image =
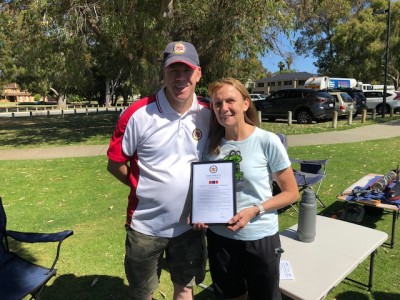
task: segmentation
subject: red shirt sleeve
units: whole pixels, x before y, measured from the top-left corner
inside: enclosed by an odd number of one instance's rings
[[[129,120],[131,118],[135,111],[151,102],[155,101],[155,95],[144,98],[130,105],[122,114],[119,119],[112,136],[110,142],[109,147],[107,153],[108,158],[113,161],[121,163],[129,161],[131,157],[126,156],[122,149],[122,143],[126,127]]]

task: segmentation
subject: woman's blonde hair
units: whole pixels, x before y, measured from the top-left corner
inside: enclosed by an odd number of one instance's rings
[[[223,78],[215,81],[208,86],[208,95],[212,98],[213,93],[218,89],[226,85],[231,85],[241,93],[243,100],[248,99],[249,103],[249,108],[244,114],[244,118],[245,122],[251,125],[259,127],[259,120],[258,116],[257,111],[246,88],[239,80],[232,78],[227,78]],[[210,153],[219,154],[219,144],[221,140],[225,134],[225,128],[219,124],[217,119],[213,110],[213,105],[211,100],[210,108],[212,112],[211,114],[210,129],[210,141],[208,151]]]

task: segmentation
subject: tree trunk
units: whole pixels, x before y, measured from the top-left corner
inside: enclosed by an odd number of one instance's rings
[[[111,99],[112,95],[111,94],[111,80],[107,79],[106,82],[105,104],[106,108],[107,107],[111,106]]]
[[[116,87],[120,84],[120,80],[122,73],[123,69],[122,67],[119,71],[117,78],[115,80],[107,79],[106,80],[106,93],[105,106],[107,107],[111,105],[115,105],[114,101],[113,100],[115,93],[115,91]]]
[[[65,95],[64,94],[60,94],[58,91],[53,88],[50,88],[50,89],[54,94],[57,101],[57,106],[60,110],[61,109],[66,107],[66,101],[67,99]]]
[[[66,108],[67,105],[66,104],[67,97],[63,94],[61,94],[57,97],[57,101],[58,105],[57,105],[59,109]]]
[[[398,90],[400,82],[400,71],[399,71],[395,69],[389,74],[387,75],[392,79],[393,83],[394,86],[396,91]]]

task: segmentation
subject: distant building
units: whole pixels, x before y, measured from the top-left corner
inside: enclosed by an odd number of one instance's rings
[[[25,91],[21,91],[16,83],[11,83],[11,84],[4,86],[1,95],[6,101],[13,102],[34,102],[34,98],[29,92]]]
[[[269,94],[272,92],[290,88],[303,88],[306,80],[314,76],[318,75],[306,72],[295,72],[293,73],[276,73],[271,77],[260,79],[255,82],[255,86],[252,90],[252,93],[263,94]]]
[[[255,85],[255,81],[254,83],[251,79],[249,79],[244,83],[246,84],[244,84],[247,89],[249,90],[254,89]]]

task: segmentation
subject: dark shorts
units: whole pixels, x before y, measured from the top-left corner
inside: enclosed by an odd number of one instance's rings
[[[272,300],[281,299],[281,295],[279,287],[279,273],[280,253],[276,253],[281,246],[279,237],[279,233],[254,241],[245,241],[229,239],[216,234],[209,230],[207,232],[208,253],[210,268],[214,289],[217,296],[226,299],[235,298],[247,292],[250,299],[255,299]]]
[[[179,285],[190,287],[203,281],[205,276],[206,252],[204,231],[198,231],[190,230],[175,238],[165,238],[145,235],[128,228],[127,230],[125,264],[125,270],[129,285],[129,289],[130,299],[139,300],[145,299],[157,289],[160,274],[163,267],[163,258],[165,252],[166,266],[170,274],[172,282]]]

